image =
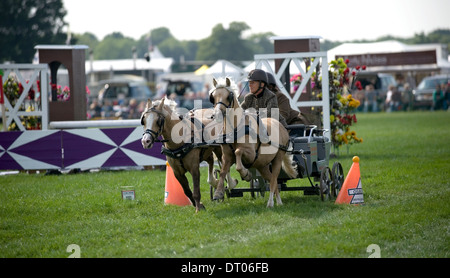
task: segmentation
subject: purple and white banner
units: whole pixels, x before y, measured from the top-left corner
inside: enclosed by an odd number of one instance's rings
[[[144,149],[141,144],[142,132],[142,127],[131,128],[87,129],[53,130],[41,131],[5,132],[0,133],[0,170],[27,170],[50,169],[69,169],[78,168],[83,169],[108,167],[159,165],[165,165],[166,157],[160,153],[162,143],[156,143],[152,149]]]

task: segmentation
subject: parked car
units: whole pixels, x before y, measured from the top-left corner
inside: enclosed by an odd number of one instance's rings
[[[414,106],[418,108],[424,108],[428,109],[432,107],[433,103],[433,93],[436,89],[437,85],[441,86],[443,84],[450,83],[450,75],[437,75],[435,76],[425,77],[419,84],[415,90],[413,90],[414,100]]]

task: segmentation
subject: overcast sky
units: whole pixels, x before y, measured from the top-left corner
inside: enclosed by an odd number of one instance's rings
[[[279,0],[269,1],[227,0],[223,1],[191,0],[79,0],[63,0],[67,13],[66,20],[69,24],[71,32],[78,33],[91,32],[101,40],[104,36],[113,32],[120,32],[127,36],[137,39],[151,30],[160,27],[168,27],[177,40],[198,40],[208,37],[216,24],[221,23],[227,28],[229,23],[235,21],[242,21],[247,23],[251,29],[248,33],[272,32],[280,36],[320,36],[325,39],[335,41],[343,41],[359,39],[374,39],[386,35],[409,37],[421,32],[427,33],[438,28],[450,29],[450,0],[307,0]]]

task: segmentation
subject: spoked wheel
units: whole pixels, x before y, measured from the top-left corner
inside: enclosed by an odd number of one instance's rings
[[[250,181],[250,189],[252,189],[251,194],[252,198],[260,197],[264,197],[266,189],[265,186],[265,180],[262,178],[255,178]]]
[[[340,189],[341,189],[344,182],[344,174],[342,166],[339,162],[335,162],[332,167],[332,175],[333,181],[331,189],[331,193],[334,198],[335,198],[338,196]]]
[[[320,196],[322,201],[329,200],[331,195],[331,187],[333,182],[332,179],[332,175],[331,171],[329,167],[325,167],[321,172],[320,181]]]

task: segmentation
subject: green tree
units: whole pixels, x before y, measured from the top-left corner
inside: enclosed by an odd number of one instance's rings
[[[274,36],[274,33],[270,32],[265,32],[267,33],[252,34],[248,39],[249,46],[252,48],[252,52],[255,54],[262,54],[273,53],[274,49],[274,45],[270,39],[270,37]]]
[[[66,35],[62,30],[66,23],[64,20],[66,13],[62,0],[0,0],[0,62],[7,61],[13,61],[17,63],[30,63],[34,55],[35,51],[34,47],[39,44],[61,44],[65,43]]]
[[[132,59],[132,53],[133,47],[135,47],[137,43],[133,38],[125,37],[122,33],[118,32],[114,32],[106,36],[97,46],[93,51],[95,60],[112,59]]]
[[[168,39],[174,38],[169,29],[165,27],[160,27],[150,31],[152,43],[155,45],[158,45],[164,41]]]
[[[91,50],[95,49],[99,42],[98,38],[93,34],[89,32],[86,32],[82,34],[74,34],[73,37],[73,41],[77,42],[76,43],[76,44],[87,45]]]
[[[247,42],[242,37],[242,33],[250,28],[245,22],[231,22],[229,28],[230,29],[225,29],[222,24],[218,24],[213,28],[212,33],[209,37],[199,42],[197,57],[198,60],[215,60],[219,59],[236,60],[249,60],[253,58],[253,53],[251,48]]]
[[[157,46],[163,55],[167,57],[171,57],[178,61],[182,55],[185,60],[195,60],[196,55],[198,47],[198,42],[193,40],[189,41],[180,41],[175,38],[171,33],[169,29],[165,27],[160,27],[150,31],[148,34],[142,36],[137,43],[138,55],[140,57],[144,57],[144,54],[148,51],[148,47],[150,40],[152,45]]]

